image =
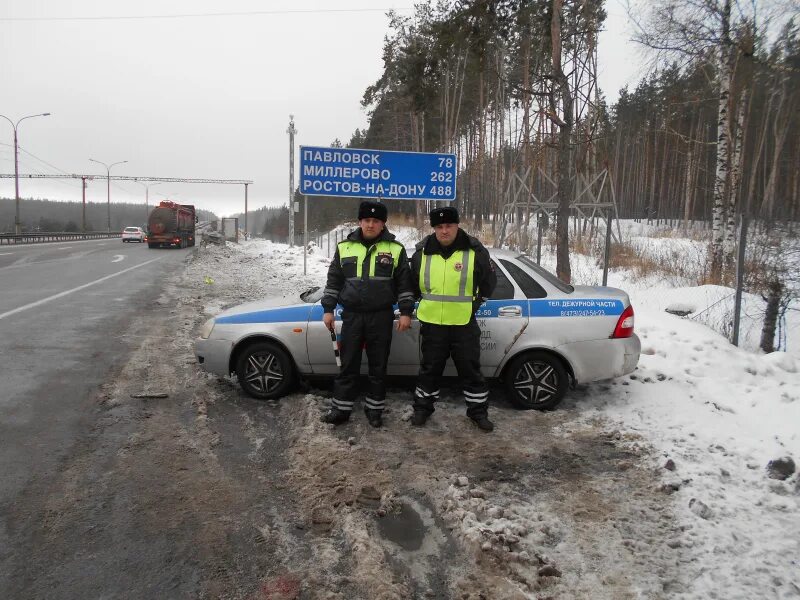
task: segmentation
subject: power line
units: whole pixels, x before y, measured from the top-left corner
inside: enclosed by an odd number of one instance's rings
[[[57,167],[33,154],[21,146],[17,145],[20,151],[63,175],[69,175],[66,171]],[[20,158],[20,163],[40,175],[45,175],[46,173],[39,167],[32,165],[22,158]],[[57,183],[72,188],[79,187],[82,185],[77,182],[67,181],[57,181]],[[12,150],[13,145],[0,142],[0,144]],[[13,149],[10,155],[9,162],[13,161]]]
[[[37,174],[41,176],[45,176],[50,174],[42,172],[41,168],[34,165],[29,164],[26,160],[20,158],[20,165],[26,166]],[[55,182],[61,185],[74,189],[77,187],[80,188],[81,184],[76,181],[61,181],[62,177],[58,177]]]
[[[31,157],[53,169],[63,174],[67,174],[67,172],[51,164],[28,151],[24,147],[17,145],[18,149]],[[5,146],[9,148],[13,148],[13,145],[0,142],[0,145]],[[12,154],[13,157],[13,151]]]
[[[254,183],[253,180],[224,179],[198,178],[153,177],[145,176],[123,176],[121,175],[107,176],[91,174],[87,175],[75,174],[19,174],[19,179],[56,179],[60,178],[71,179],[105,180],[118,181],[164,182],[187,183],[216,184],[237,184],[241,185],[246,184],[250,185]],[[0,179],[7,178],[14,178],[15,174],[0,174]]]
[[[152,15],[98,16],[58,17],[0,17],[0,22],[33,22],[56,21],[101,21],[124,20],[143,20],[166,19],[250,16],[269,15],[314,14],[380,12],[413,10],[413,7],[389,7],[387,8],[323,9],[297,9],[212,13],[188,13],[168,15]]]

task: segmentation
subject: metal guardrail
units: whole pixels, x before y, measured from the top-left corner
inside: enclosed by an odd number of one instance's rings
[[[94,239],[120,238],[122,233],[118,232],[106,233],[108,232],[82,232],[78,233],[72,232],[32,232],[30,233],[17,234],[5,233],[0,234],[0,245],[25,244],[47,242],[85,240]]]

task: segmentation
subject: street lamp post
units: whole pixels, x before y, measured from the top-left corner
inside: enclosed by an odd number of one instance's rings
[[[11,119],[4,115],[0,115],[0,117],[4,118],[11,124],[14,131],[14,155],[15,177],[15,202],[16,206],[15,221],[15,234],[19,236],[21,232],[20,209],[19,182],[18,161],[18,137],[17,130],[20,123],[25,119],[43,116],[50,116],[51,113],[39,113],[41,114],[30,115],[20,118],[15,124]]]
[[[145,220],[146,222],[149,214],[149,188],[154,186],[159,185],[164,182],[146,183],[136,181],[141,185],[143,185],[146,189],[146,206]]]
[[[113,163],[109,165],[100,161],[90,158],[87,160],[103,165],[107,170],[107,231],[110,235],[111,224],[110,213],[110,171],[112,167],[121,164],[127,163],[129,161],[121,161]]]

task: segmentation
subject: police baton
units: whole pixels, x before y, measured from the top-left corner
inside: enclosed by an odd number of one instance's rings
[[[337,367],[341,368],[341,363],[339,347],[336,334],[334,329],[330,330],[331,339],[335,357]]]

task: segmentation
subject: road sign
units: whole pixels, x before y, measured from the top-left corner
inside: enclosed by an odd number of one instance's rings
[[[300,146],[300,192],[305,195],[374,198],[412,200],[428,200],[451,201],[456,199],[456,158],[455,154],[393,151]]]

